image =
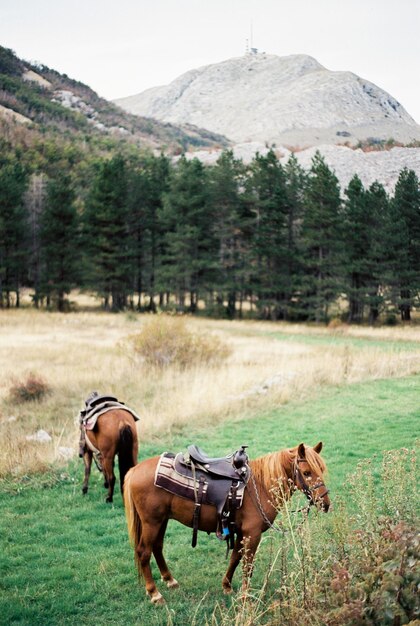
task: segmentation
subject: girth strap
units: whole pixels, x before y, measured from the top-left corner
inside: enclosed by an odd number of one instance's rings
[[[93,454],[93,458],[96,466],[99,471],[101,472],[103,471],[102,464],[102,455],[101,451],[96,448],[90,440],[86,430],[84,427],[82,427],[84,431],[85,437],[85,441],[86,445],[90,450]]]
[[[195,505],[192,522],[193,526],[192,547],[196,547],[197,543],[198,528],[200,516],[203,495],[203,491],[205,483],[205,480],[203,476],[200,476],[197,493],[196,494],[196,498]]]
[[[232,484],[228,498],[228,524],[229,534],[227,543],[226,556],[227,557],[230,549],[234,549],[236,527],[235,520],[237,505],[236,498],[237,496],[238,482]]]

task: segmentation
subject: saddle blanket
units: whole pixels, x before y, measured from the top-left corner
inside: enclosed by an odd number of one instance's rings
[[[201,479],[203,484],[202,489],[202,496],[201,503],[214,505],[218,508],[219,514],[227,498],[233,481],[236,485],[234,508],[239,508],[242,504],[245,486],[245,483],[238,479],[237,481],[223,477],[216,477],[198,469],[194,471],[190,466],[186,464],[182,453],[175,454],[168,452],[164,452],[161,456],[156,469],[154,482],[155,486],[162,488],[171,493],[190,500],[195,501],[197,496],[199,480]]]
[[[85,412],[84,411],[79,414],[78,419],[79,423],[83,425],[86,430],[93,430],[100,415],[112,410],[118,409],[122,409],[130,413],[133,417],[136,422],[140,419],[133,409],[131,409],[121,402],[117,401],[106,401],[93,407],[91,411]]]

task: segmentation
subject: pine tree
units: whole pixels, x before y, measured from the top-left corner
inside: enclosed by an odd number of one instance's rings
[[[25,205],[28,216],[28,248],[29,252],[28,269],[28,283],[34,290],[33,299],[34,305],[38,308],[40,304],[41,292],[41,277],[42,265],[41,256],[40,227],[41,215],[44,209],[46,199],[47,177],[42,173],[40,174],[33,174],[30,178],[28,187],[25,194]]]
[[[344,205],[345,272],[346,278],[346,292],[348,296],[349,304],[348,322],[362,323],[366,297],[366,290],[369,280],[369,251],[372,235],[370,228],[370,217],[367,211],[366,192],[360,179],[356,174],[351,180],[345,192],[346,199]]]
[[[75,193],[72,186],[70,177],[66,174],[62,173],[48,183],[47,190],[47,196],[44,208],[40,218],[40,233],[42,268],[41,293],[46,295],[48,303],[55,298],[59,311],[64,311],[66,307],[65,297],[78,283],[80,275],[80,255],[79,222],[75,206]]]
[[[302,239],[305,269],[304,290],[304,304],[308,311],[308,317],[317,321],[328,321],[331,304],[336,301],[341,292],[342,282],[342,240],[340,207],[341,209],[340,191],[338,180],[334,173],[330,170],[321,154],[317,151],[312,161],[305,196],[305,211],[302,227]]]
[[[84,221],[85,245],[89,260],[88,277],[89,284],[104,298],[104,308],[116,311],[123,309],[127,303],[127,299],[132,287],[132,242],[129,235],[127,189],[127,173],[124,159],[118,155],[109,161],[105,161],[99,164],[99,168],[87,201]]]
[[[21,165],[12,159],[5,159],[0,168],[0,306],[11,307],[11,293],[14,292],[16,296],[16,307],[20,302],[20,287],[26,273],[27,257],[26,247],[28,232],[27,214],[24,203],[24,194],[27,183],[27,176]]]
[[[366,215],[369,221],[368,229],[370,234],[368,248],[365,252],[367,259],[367,264],[369,275],[367,287],[367,302],[369,309],[368,321],[371,325],[376,322],[384,305],[384,271],[386,262],[387,252],[386,234],[389,217],[389,199],[383,185],[376,181],[370,186],[365,195],[365,199]]]
[[[146,218],[147,209],[149,198],[149,186],[145,167],[129,167],[128,178],[128,226],[131,249],[132,272],[131,273],[131,290],[132,294],[131,307],[134,308],[134,294],[137,294],[137,309],[141,310],[141,301],[145,286],[146,260]]]
[[[400,173],[395,189],[394,197],[391,202],[390,213],[391,218],[388,238],[389,248],[389,260],[388,265],[390,283],[393,289],[393,300],[400,310],[402,321],[409,321],[411,317],[411,308],[419,305],[420,279],[420,193],[419,180],[414,171],[405,168]]]
[[[266,156],[256,155],[251,165],[247,186],[251,199],[253,211],[255,216],[254,221],[253,250],[255,258],[255,268],[256,274],[254,281],[258,298],[258,303],[263,317],[277,319],[286,317],[290,283],[288,272],[288,236],[286,179],[284,171],[274,152],[270,150]]]
[[[295,155],[291,154],[285,166],[286,184],[286,218],[287,240],[286,263],[285,271],[286,279],[286,289],[285,294],[287,302],[286,319],[299,318],[299,313],[298,304],[304,269],[302,254],[301,229],[302,221],[302,217],[304,213],[304,201],[307,182],[307,174],[299,164]]]
[[[239,301],[239,315],[242,315],[242,305],[246,294],[250,287],[251,268],[249,263],[250,259],[250,225],[253,218],[244,198],[245,170],[242,162],[234,158],[232,151],[224,151],[216,163],[210,170],[209,208],[212,218],[212,223],[209,231],[214,238],[210,245],[213,272],[212,279],[218,310],[224,309],[226,314],[230,318],[234,318],[237,313],[237,305]]]
[[[149,297],[149,309],[155,310],[155,305],[154,298],[156,294],[159,281],[158,277],[162,261],[164,241],[164,233],[162,224],[159,218],[163,207],[163,200],[165,195],[169,189],[169,182],[172,169],[169,159],[163,155],[158,156],[160,157],[153,158],[148,162],[145,173],[146,177],[148,193],[148,197],[145,208],[145,223],[146,245],[145,251],[146,273],[146,286]],[[160,306],[164,306],[164,292],[161,290],[159,294],[159,302]]]
[[[162,263],[159,274],[159,285],[162,291],[169,291],[176,294],[180,310],[185,310],[188,297],[190,310],[194,313],[198,304],[198,300],[206,286],[206,276],[209,268],[208,245],[211,221],[207,206],[207,172],[202,163],[197,159],[188,160],[183,156],[171,173],[168,190],[164,195],[162,208],[158,215],[164,232],[162,254]]]
[[[163,235],[158,213],[162,210],[163,196],[168,189],[168,184],[170,165],[168,158],[164,156],[156,157],[152,155],[130,164],[128,168],[128,222],[132,247],[132,285],[133,293],[137,293],[138,299],[137,307],[140,311],[142,296],[148,295],[147,310],[156,311],[155,293],[156,275],[159,270],[160,254]],[[162,296],[160,304],[163,305]]]

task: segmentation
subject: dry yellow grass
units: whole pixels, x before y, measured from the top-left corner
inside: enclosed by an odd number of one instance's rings
[[[188,328],[200,334],[213,333],[231,347],[231,354],[225,363],[217,367],[200,366],[185,370],[172,367],[159,371],[143,364],[133,350],[128,337],[140,330],[147,317],[130,314],[112,315],[93,311],[67,314],[50,313],[25,309],[0,312],[0,433],[3,443],[0,455],[0,475],[11,472],[19,474],[38,469],[66,454],[66,448],[77,450],[78,430],[74,420],[91,390],[113,394],[135,409],[142,419],[139,425],[140,442],[157,438],[174,427],[200,421],[210,425],[228,417],[233,418],[256,412],[311,393],[320,385],[349,383],[376,378],[408,375],[420,370],[420,327],[375,328],[340,327],[332,329],[280,323],[234,322],[194,319],[187,319]],[[13,380],[25,377],[30,371],[42,376],[52,388],[52,393],[41,401],[17,405],[10,401],[9,394]],[[380,341],[413,341],[419,346],[411,350],[382,349]],[[340,345],[322,341],[322,338],[357,338],[373,340],[371,344],[354,345],[350,342]],[[50,443],[41,443],[25,439],[40,429],[47,431],[53,439]],[[269,335],[275,332],[286,333],[288,341],[281,341]],[[321,341],[307,341],[308,334]]]

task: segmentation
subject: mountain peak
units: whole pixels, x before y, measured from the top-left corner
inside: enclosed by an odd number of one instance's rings
[[[140,94],[114,101],[121,107],[132,113],[176,124],[190,123],[224,135],[235,142],[254,141],[300,146],[342,142],[344,137],[353,144],[371,137],[387,140],[391,138],[405,143],[420,139],[420,128],[395,98],[372,83],[349,71],[329,71],[313,57],[303,54],[283,56],[252,52],[245,55],[187,71],[168,85],[150,89]]]

